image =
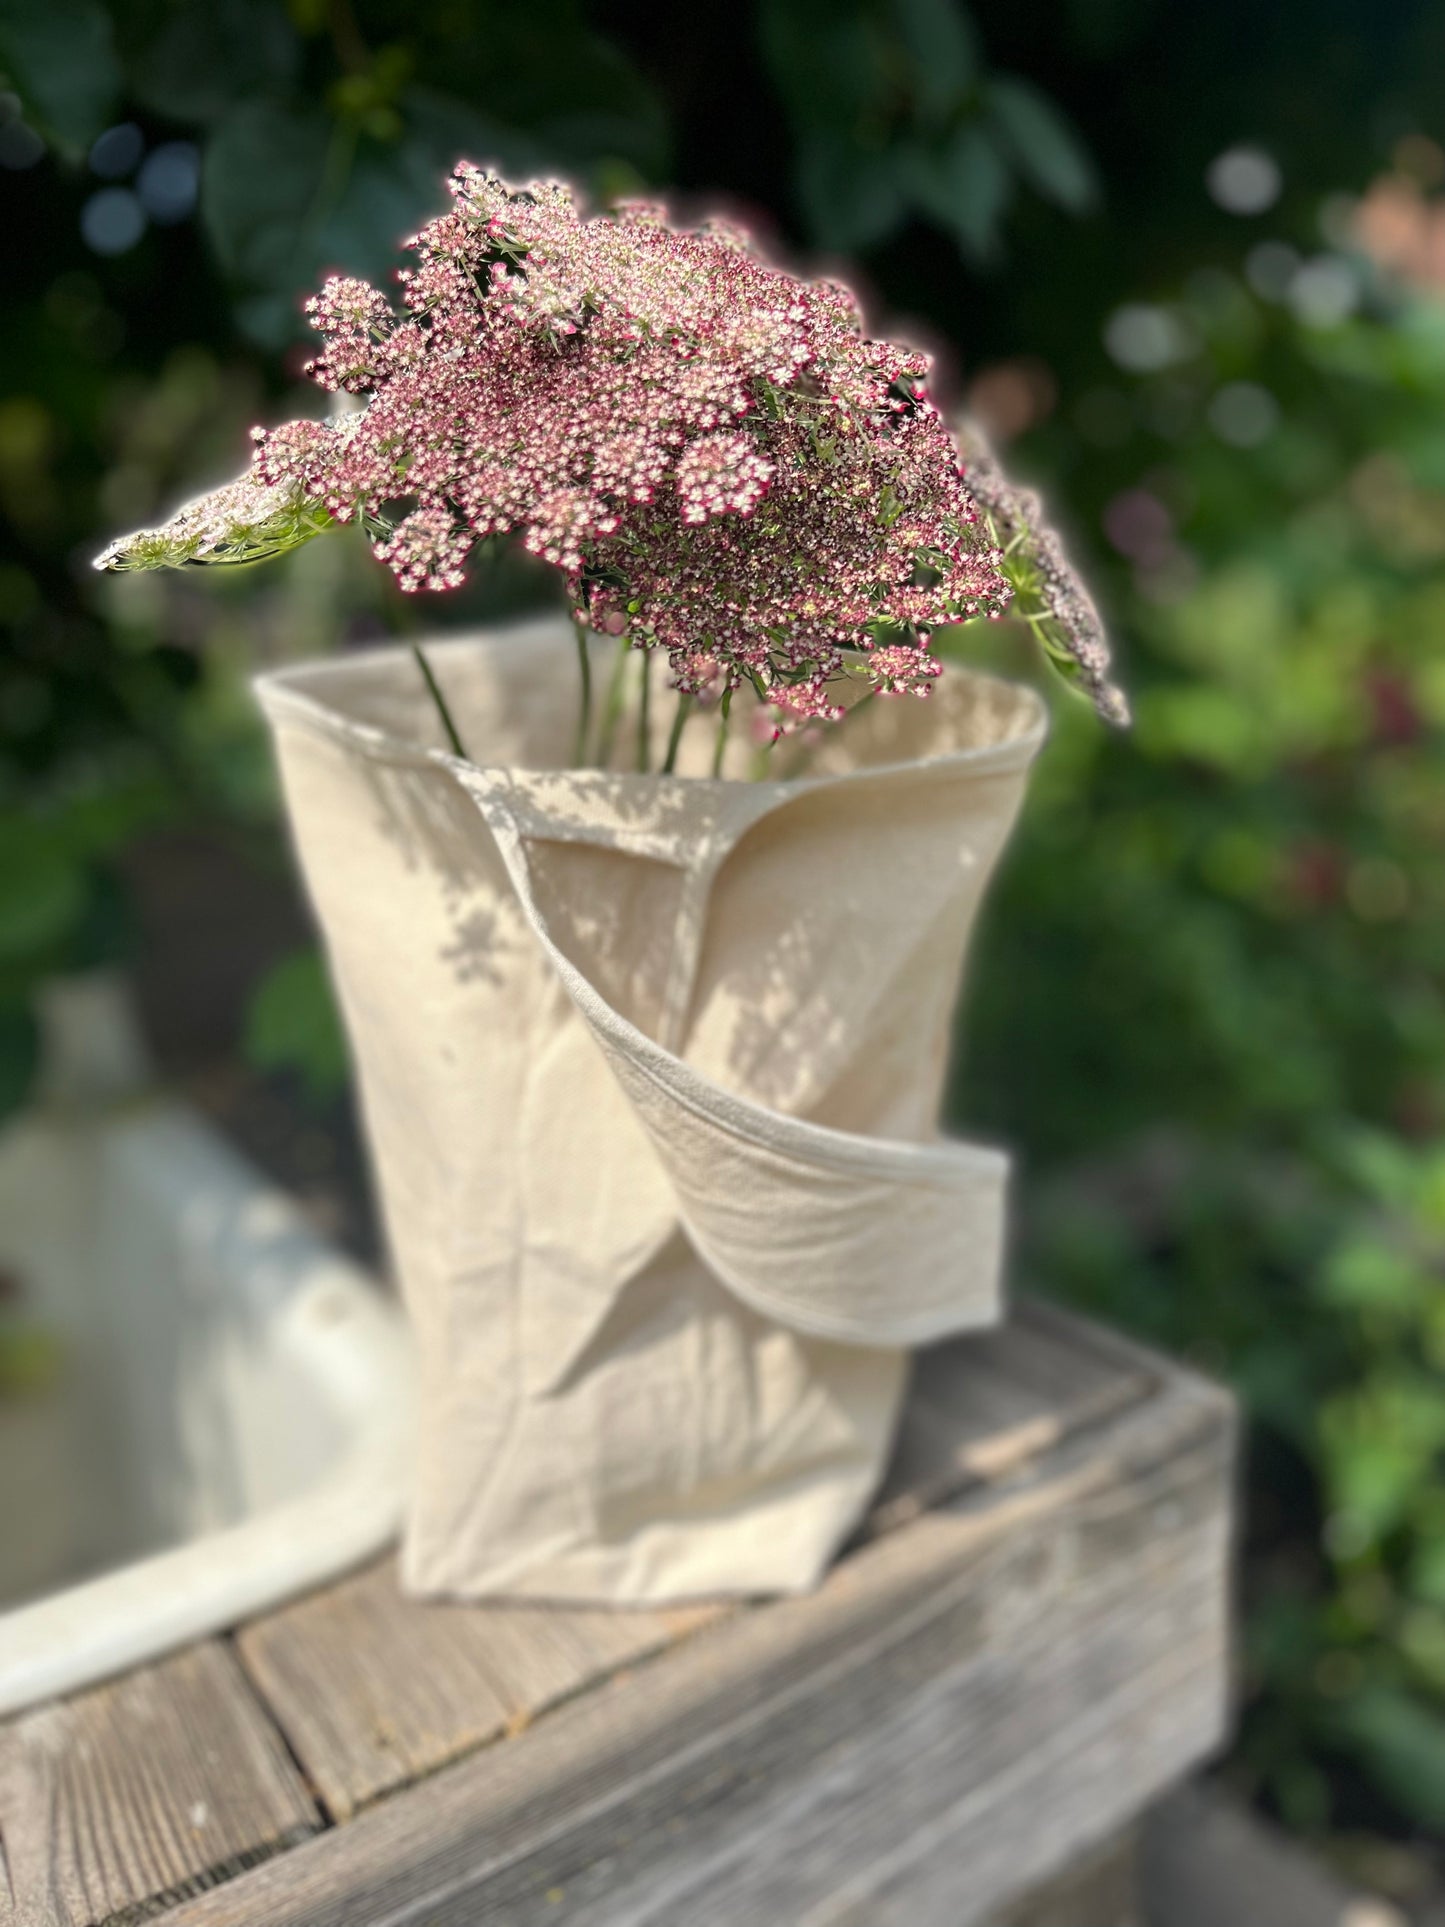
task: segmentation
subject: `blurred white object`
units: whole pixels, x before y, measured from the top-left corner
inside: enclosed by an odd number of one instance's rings
[[[1238,145],[1225,150],[1212,161],[1206,171],[1206,184],[1211,198],[1225,211],[1242,216],[1251,216],[1264,212],[1278,200],[1283,184],[1279,166],[1270,154],[1253,145]]]
[[[1230,446],[1242,449],[1258,447],[1272,435],[1280,420],[1279,406],[1272,393],[1255,382],[1235,381],[1226,384],[1215,393],[1208,406],[1208,420],[1216,435]]]
[[[1334,255],[1320,255],[1304,263],[1293,278],[1288,291],[1289,303],[1299,320],[1308,327],[1332,328],[1349,317],[1358,307],[1362,292],[1358,274],[1348,261]]]
[[[42,1042],[37,1099],[42,1108],[90,1112],[127,1100],[146,1090],[153,1080],[150,1064],[124,979],[112,970],[99,970],[54,979],[42,987],[36,1002]]]
[[[0,1714],[81,1686],[233,1623],[335,1575],[381,1549],[398,1528],[412,1438],[412,1355],[402,1316],[368,1277],[312,1231],[297,1208],[184,1106],[136,1094],[145,1063],[116,986],[99,978],[57,988],[43,1011],[47,1062],[36,1107],[0,1133],[0,1268],[60,1351],[55,1386],[0,1400]]]
[[[1126,305],[1114,311],[1105,324],[1104,341],[1107,352],[1118,365],[1133,373],[1154,373],[1190,357],[1201,345],[1194,324],[1176,310],[1158,305],[1136,303]]]

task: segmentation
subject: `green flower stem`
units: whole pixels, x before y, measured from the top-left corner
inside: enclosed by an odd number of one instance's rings
[[[580,619],[573,617],[580,674],[580,698],[576,734],[572,761],[574,767],[582,767],[586,761],[588,736],[591,722],[592,700],[591,666],[586,630]]]
[[[715,780],[720,778],[728,739],[732,691],[730,687],[724,691],[720,704],[718,729],[715,744],[712,766],[712,776]]]
[[[650,765],[650,687],[651,651],[646,649],[642,652],[637,741],[637,770],[646,774]]]
[[[409,645],[441,721],[453,754],[466,761],[467,754],[448,706],[430,665],[420,645],[413,640]]]
[[[610,765],[617,729],[622,713],[625,690],[625,675],[627,663],[632,652],[629,639],[625,635],[619,639],[610,674],[604,699],[600,732],[596,758],[598,766],[605,768]]]
[[[685,723],[692,706],[693,698],[687,694],[679,694],[676,711],[668,741],[665,759],[662,768],[662,773],[671,775],[674,771],[677,755]]]

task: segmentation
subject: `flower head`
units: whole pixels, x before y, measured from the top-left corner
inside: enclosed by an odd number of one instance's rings
[[[855,298],[835,282],[803,280],[765,261],[742,230],[718,221],[676,227],[662,207],[634,202],[586,217],[563,184],[536,182],[520,189],[464,161],[451,178],[452,206],[414,237],[416,265],[402,275],[400,311],[366,281],[333,277],[307,305],[323,344],[309,371],[320,386],[366,398],[359,413],[257,431],[250,494],[326,521],[359,520],[405,590],[455,587],[481,539],[509,533],[564,575],[573,609],[586,621],[668,653],[679,688],[729,690],[746,682],[793,717],[834,717],[838,679],[851,668],[887,691],[926,691],[939,666],[926,645],[930,626],[1004,610],[1012,592],[943,420],[926,392],[927,358],[865,335]],[[148,540],[146,567],[173,559],[185,517]]]
[[[390,566],[403,592],[449,589],[460,586],[464,579],[464,563],[473,538],[444,508],[430,507],[417,509],[402,519],[386,540],[375,543],[375,556]]]
[[[674,480],[684,524],[699,524],[715,516],[726,514],[748,515],[761,502],[776,471],[773,464],[746,433],[734,432],[703,436],[689,443],[675,465]]]

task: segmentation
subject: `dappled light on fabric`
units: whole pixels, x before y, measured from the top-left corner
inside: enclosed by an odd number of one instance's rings
[[[558,620],[432,647],[463,733],[486,752],[470,763],[445,754],[404,651],[297,668],[263,681],[296,839],[348,1024],[391,1242],[421,1348],[423,1433],[405,1556],[409,1583],[425,1591],[642,1601],[811,1587],[858,1517],[883,1470],[904,1388],[906,1347],[998,1319],[1006,1158],[994,1149],[940,1138],[936,1121],[957,978],[986,881],[1014,819],[1044,725],[1034,694],[960,672],[927,705],[872,703],[825,738],[827,763],[787,781],[710,780],[708,732],[683,740],[675,776],[556,767],[558,690],[570,686],[573,640]]]

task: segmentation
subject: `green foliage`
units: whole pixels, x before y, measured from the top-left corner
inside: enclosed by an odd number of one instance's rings
[[[1445,1719],[1424,1706],[1419,1699],[1401,1690],[1372,1685],[1353,1696],[1339,1718],[1339,1735],[1383,1788],[1422,1828],[1437,1832],[1445,1826]]]
[[[40,127],[74,154],[100,132],[123,97],[193,133],[202,146],[204,223],[249,334],[273,347],[301,336],[299,298],[331,264],[380,279],[394,266],[398,242],[435,209],[438,184],[461,154],[495,162],[519,177],[563,167],[602,193],[631,187],[666,170],[666,135],[661,106],[635,69],[591,29],[577,0],[540,0],[522,11],[500,1],[427,8],[282,5],[279,0],[148,0],[105,6],[98,0],[59,0],[44,7],[8,0],[0,8],[0,59]]]
[[[23,1101],[37,1065],[37,1038],[33,1007],[36,988],[46,978],[112,961],[124,945],[125,921],[110,860],[156,811],[159,799],[147,783],[111,784],[90,792],[52,799],[48,807],[15,809],[0,818],[0,1121]]]
[[[54,1334],[16,1314],[0,1311],[0,1398],[31,1396],[47,1391],[56,1381],[63,1364],[63,1348]]]
[[[999,76],[988,85],[987,102],[988,115],[1002,149],[1024,179],[1043,197],[1074,213],[1086,212],[1093,204],[1098,191],[1093,166],[1081,142],[1054,105],[1033,86],[1018,77]]]
[[[299,84],[304,47],[283,0],[214,0],[207,7],[186,3],[180,5],[135,6],[116,11],[125,49],[127,74],[134,97],[142,106],[177,122],[204,126],[218,122],[240,102],[288,95]]]
[[[121,77],[108,10],[99,0],[0,0],[0,62],[27,99],[41,128],[66,151],[77,152],[90,143],[107,125],[120,94]]]
[[[889,238],[916,216],[938,225],[974,264],[992,260],[999,250],[1001,225],[1017,183],[1023,182],[1047,200],[1076,214],[1093,207],[1098,191],[1093,163],[1059,107],[1024,79],[989,73],[972,16],[955,0],[775,0],[762,0],[760,21],[763,56],[795,129],[798,196],[814,240],[831,250],[858,250]]]
[[[85,897],[82,869],[59,837],[47,834],[45,827],[17,817],[0,826],[0,965],[11,964],[32,951],[46,951],[58,956],[67,936],[78,921]]]
[[[1043,447],[1117,553],[1105,572],[1139,719],[1132,740],[1107,740],[1062,714],[993,923],[972,1010],[958,1112],[1017,1138],[1032,1160],[1032,1187],[1020,1210],[1025,1269],[1035,1282],[1201,1360],[1239,1386],[1252,1416],[1246,1711],[1236,1769],[1298,1825],[1441,1824],[1445,1761],[1445,881],[1439,860],[1445,778],[1445,307],[1392,294],[1360,259],[1332,256],[1353,310],[1324,317],[1214,265],[1160,298],[1174,348],[1164,365],[1130,377],[1096,362],[1075,423],[1055,423]]]
[[[250,1061],[262,1070],[292,1072],[299,1076],[309,1096],[319,1104],[335,1097],[346,1087],[349,1065],[346,1043],[323,960],[317,950],[309,949],[293,954],[275,965],[253,993],[244,1045]]]
[[[7,1002],[0,1001],[0,1121],[19,1108],[32,1087],[39,1064],[39,1043],[38,1026],[28,996],[23,1000],[15,998]]]

